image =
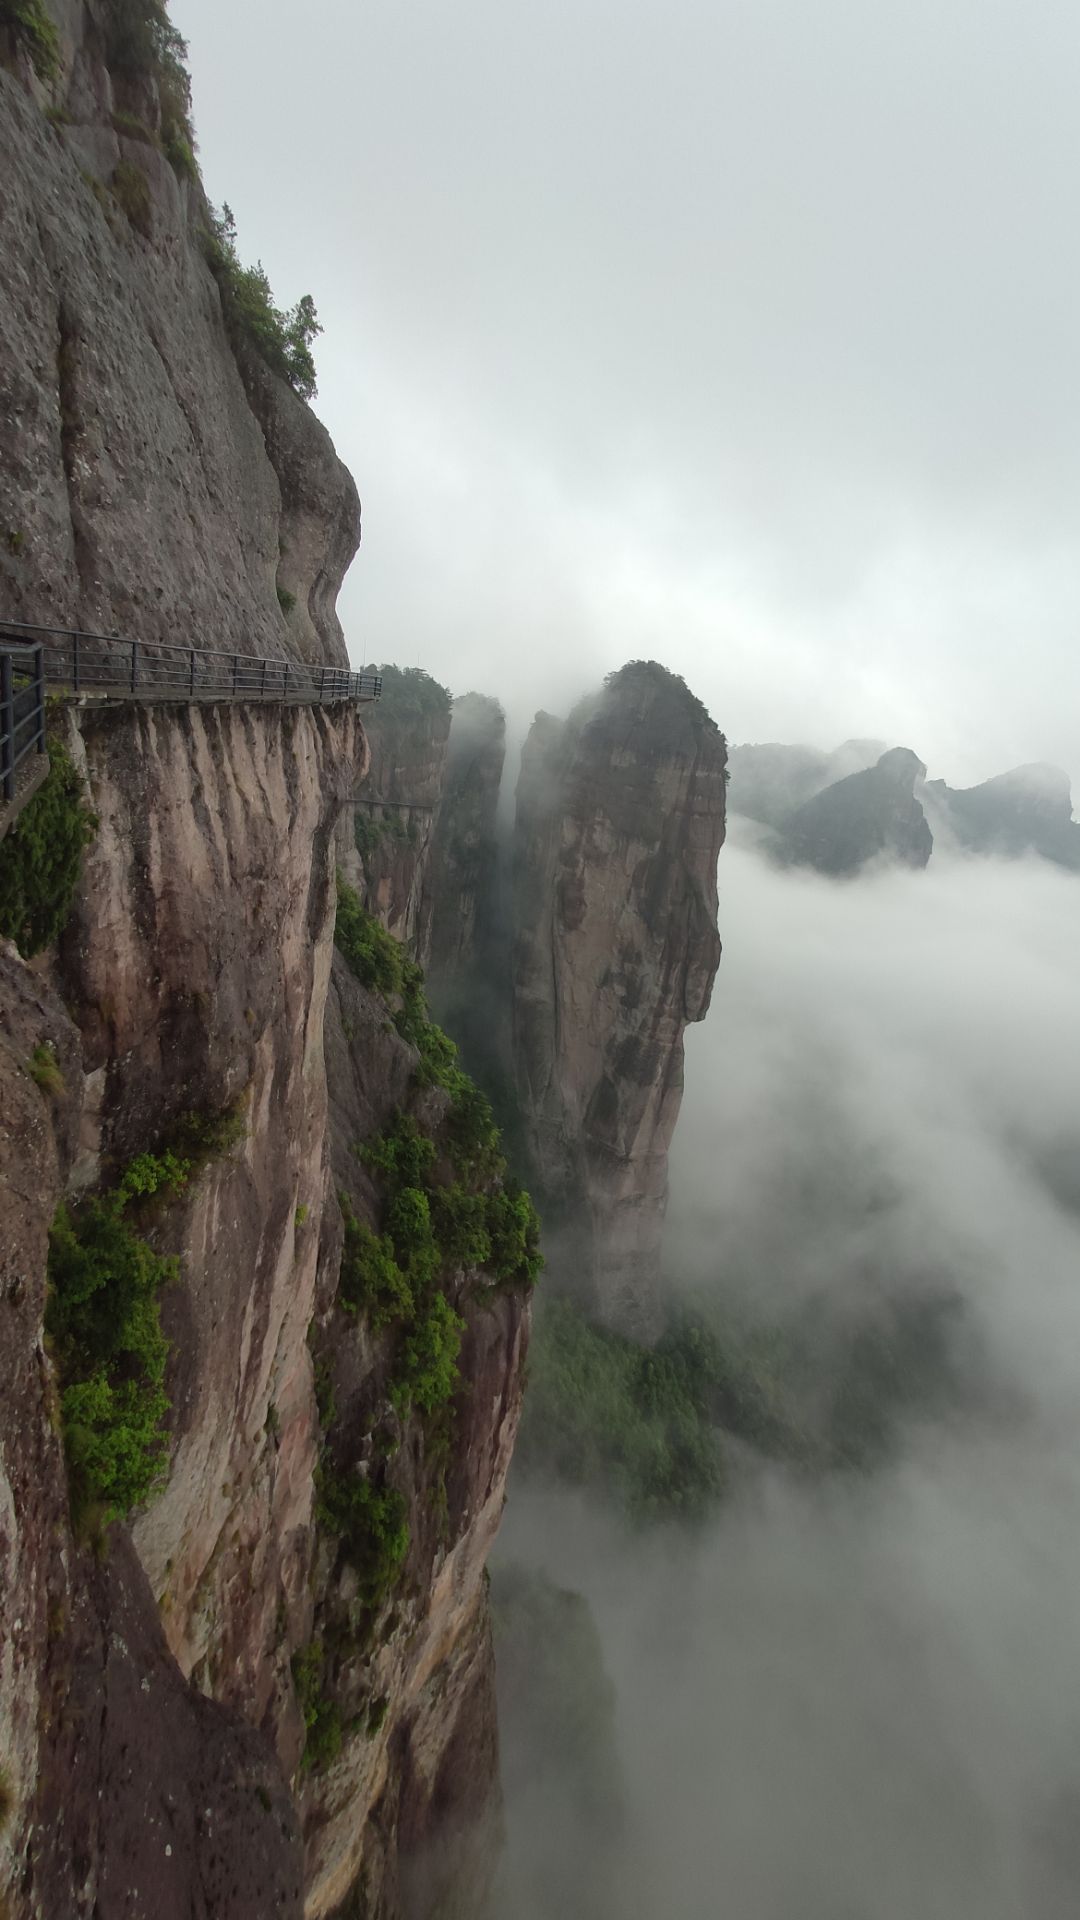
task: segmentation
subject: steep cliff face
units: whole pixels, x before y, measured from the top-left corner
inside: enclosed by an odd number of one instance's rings
[[[433,852],[431,880],[433,934],[429,962],[429,975],[433,992],[453,994],[455,983],[487,955],[491,945],[497,911],[498,844],[497,817],[506,746],[506,718],[498,701],[472,692],[454,701],[439,823]]]
[[[914,792],[915,784],[925,778],[926,767],[910,749],[894,748],[882,754],[873,767],[847,776],[824,789],[797,810],[784,829],[781,845],[785,858],[832,875],[851,875],[874,859],[892,861],[916,867],[927,866],[934,841],[922,807]]]
[[[443,1156],[453,1097],[418,1073],[418,1054],[389,1021],[386,1003],[333,961],[335,826],[366,763],[364,735],[354,711],[130,708],[84,711],[67,724],[100,823],[60,953],[43,972],[0,955],[0,1045],[5,1213],[14,1233],[3,1254],[0,1437],[0,1763],[16,1804],[0,1869],[14,1915],[198,1916],[327,1915],[352,1898],[357,1912],[390,1920],[478,1910],[494,1859],[498,1807],[492,1652],[483,1567],[501,1512],[523,1386],[529,1290],[459,1261],[445,1282],[448,1311],[461,1317],[457,1382],[435,1411],[394,1384],[405,1338],[342,1286],[342,1192],[353,1216],[378,1231],[386,1203],[357,1149],[407,1111]],[[176,1255],[178,1276],[162,1297],[171,1408],[167,1480],[129,1530],[114,1525],[100,1564],[73,1525],[57,1416],[58,1384],[43,1333],[47,1233],[59,1199],[111,1181],[143,1149],[168,1141],[189,1114],[231,1114],[239,1124],[145,1226],[156,1252]],[[393,1508],[405,1544],[377,1588],[359,1566],[385,1546],[368,1490]],[[49,1045],[60,1079],[36,1085],[31,1070],[38,1047]],[[350,1502],[351,1553],[341,1545],[341,1501]],[[315,1744],[323,1713],[336,1730],[332,1748]]]
[[[684,1027],[705,1017],[720,956],[715,866],[724,835],[726,750],[722,734],[680,680],[654,664],[637,663],[614,675],[599,698],[565,723],[539,715],[525,747],[518,790],[514,850],[514,1043],[520,1091],[550,1229],[567,1231],[599,1317],[638,1338],[654,1336],[663,1316],[656,1282],[667,1187],[667,1152],[681,1102]]]
[[[334,599],[359,538],[359,501],[325,430],[286,382],[229,340],[217,282],[207,262],[208,211],[198,180],[172,165],[161,146],[162,92],[152,73],[129,72],[116,51],[108,0],[67,0],[56,8],[62,65],[56,81],[44,88],[23,54],[13,74],[0,67],[0,251],[4,257],[0,313],[0,613],[9,617],[243,652],[347,662]]]
[[[392,1386],[393,1339],[349,1309],[328,1275],[310,1335],[326,1419],[327,1472],[357,1468],[396,1498],[408,1537],[407,1556],[377,1618],[364,1620],[364,1576],[332,1539],[323,1539],[314,1565],[314,1630],[325,1655],[324,1679],[345,1727],[340,1754],[305,1786],[302,1797],[308,1852],[309,1913],[330,1913],[359,1880],[364,1894],[357,1911],[377,1915],[479,1914],[496,1855],[498,1828],[497,1730],[484,1565],[500,1519],[522,1401],[528,1328],[527,1287],[492,1283],[474,1268],[459,1265],[446,1295],[462,1321],[459,1378],[452,1402],[426,1416],[418,1405],[403,1415]],[[333,973],[327,1029],[334,1182],[357,1217],[378,1226],[384,1212],[377,1178],[356,1150],[406,1112],[445,1156],[450,1099],[446,1091],[417,1083],[415,1051],[386,1027],[385,1006],[354,979],[338,957]]]
[[[404,942],[420,965],[426,966],[430,949],[433,907],[429,871],[444,783],[451,714],[450,695],[420,669],[381,668],[384,696],[369,718],[370,767],[355,796],[354,843],[344,849],[343,866],[357,885],[365,905],[395,937]]]
[[[4,1311],[16,1319],[14,1392],[2,1401],[6,1551],[20,1575],[0,1596],[12,1656],[2,1724],[16,1728],[14,1821],[8,1875],[17,1914],[300,1914],[304,1879],[299,1824],[273,1744],[287,1767],[301,1737],[288,1660],[305,1627],[316,1425],[306,1333],[314,1298],[319,1234],[298,1234],[296,1208],[306,1200],[320,1218],[328,1180],[322,1026],[332,936],[334,824],[363,757],[363,736],[353,712],[128,709],[83,713],[70,738],[100,822],[56,975],[79,1028],[29,970],[11,959],[5,979],[5,1066],[22,1124],[5,1147],[5,1176],[24,1191]],[[46,1233],[62,1191],[102,1179],[169,1132],[181,1113],[230,1109],[242,1116],[242,1140],[212,1158],[153,1225],[154,1246],[179,1257],[179,1281],[163,1297],[172,1408],[168,1482],[129,1536],[117,1529],[101,1566],[73,1533],[56,1422],[57,1385],[42,1337]],[[26,1070],[38,1042],[52,1041],[64,1090],[38,1090]]]

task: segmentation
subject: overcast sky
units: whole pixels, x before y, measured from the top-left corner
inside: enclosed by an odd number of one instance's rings
[[[1052,759],[1080,778],[1080,571],[1076,535],[1080,469],[1080,271],[1075,247],[1080,14],[1064,0],[786,0],[417,0],[173,1],[174,18],[189,37],[202,165],[211,197],[232,203],[245,258],[262,257],[283,305],[311,290],[323,321],[318,409],[359,482],[365,539],[340,603],[354,657],[420,663],[458,692],[473,684],[522,706],[559,708],[602,672],[645,653],[684,673],[734,741],[875,735],[915,747],[937,772],[963,783],[1025,760]]]

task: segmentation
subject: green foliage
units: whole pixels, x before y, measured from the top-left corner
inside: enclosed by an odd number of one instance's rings
[[[362,858],[370,858],[380,846],[389,841],[399,845],[410,845],[414,837],[411,819],[407,822],[401,810],[393,809],[379,816],[358,806],[354,813],[354,834],[356,847]]]
[[[302,1228],[306,1223],[309,1217],[310,1211],[310,1206],[306,1203],[302,1203],[295,1208],[294,1219],[294,1224],[297,1229]]]
[[[451,697],[448,690],[420,668],[403,668],[387,662],[375,670],[382,676],[383,686],[378,723],[395,725],[433,718],[449,718],[451,710]]]
[[[79,880],[83,853],[97,829],[96,816],[85,806],[82,782],[65,748],[57,741],[48,742],[50,770],[46,780],[0,844],[0,935],[14,940],[23,956],[27,958],[55,943],[69,915]]]
[[[60,48],[58,31],[41,0],[0,0],[0,29],[8,29],[17,41],[25,47],[38,78],[46,85],[58,77],[60,69]]]
[[[227,1149],[245,1131],[242,1117],[233,1107],[221,1113],[182,1115],[168,1142],[131,1160],[110,1192],[59,1208],[50,1235],[46,1323],[61,1378],[61,1415],[73,1505],[79,1516],[100,1508],[106,1523],[144,1503],[161,1481],[167,1460],[169,1403],[164,1387],[167,1345],[160,1323],[159,1294],[179,1271],[175,1258],[158,1255],[135,1227],[155,1204],[177,1198],[206,1163]]]
[[[280,608],[287,617],[294,611],[297,603],[295,594],[279,584],[276,590]]]
[[[414,1188],[423,1187],[430,1177],[436,1158],[435,1142],[422,1131],[411,1115],[400,1113],[391,1126],[363,1145],[359,1151],[361,1159],[372,1171],[382,1176],[393,1198],[402,1187]]]
[[[410,1405],[416,1405],[427,1415],[448,1402],[457,1384],[461,1334],[466,1323],[453,1309],[443,1292],[436,1292],[423,1304],[402,1344],[390,1394],[399,1412],[405,1412]]]
[[[213,1160],[220,1158],[248,1136],[245,1096],[241,1096],[228,1107],[216,1110],[187,1111],[179,1117],[169,1135],[169,1144],[173,1151],[185,1157],[190,1163],[190,1169],[194,1174]]]
[[[125,159],[121,159],[114,170],[110,183],[114,198],[134,229],[147,239],[151,238],[153,229],[152,200],[149,182],[141,167]]]
[[[372,1702],[368,1712],[366,1723],[366,1730],[369,1737],[374,1737],[382,1728],[385,1723],[389,1709],[389,1695],[383,1695]]]
[[[682,1336],[672,1335],[652,1352],[590,1322],[567,1300],[553,1297],[539,1317],[530,1352],[530,1378],[519,1450],[524,1465],[554,1471],[572,1483],[597,1486],[613,1494],[630,1516],[638,1520],[700,1516],[721,1493],[724,1481],[722,1452],[710,1413],[699,1354],[686,1352]]]
[[[40,1090],[53,1099],[61,1097],[65,1090],[65,1082],[52,1047],[46,1044],[39,1044],[34,1048],[26,1069]]]
[[[155,136],[150,128],[137,115],[124,111],[116,111],[111,116],[111,123],[114,130],[123,137],[133,139],[149,145],[156,145]]]
[[[255,351],[270,368],[286,380],[303,400],[310,401],[317,392],[312,346],[321,329],[311,295],[304,295],[295,307],[286,311],[276,307],[270,284],[261,262],[252,267],[243,267],[238,254],[236,222],[231,210],[226,203],[219,212],[210,208],[210,225],[205,234],[206,256],[220,288],[225,319],[232,333]]]
[[[166,0],[106,0],[104,19],[107,61],[115,76],[135,82],[151,79],[156,85],[160,108],[160,145],[179,178],[198,179],[191,119],[191,92],[186,43],[169,17]],[[135,138],[145,137],[131,129],[132,115],[122,113],[114,117],[125,122],[117,129]]]
[[[112,1194],[85,1199],[76,1209],[60,1206],[50,1234],[49,1281],[46,1328],[54,1349],[61,1380],[61,1417],[74,1508],[78,1514],[102,1506],[106,1520],[124,1516],[147,1499],[163,1477],[167,1454],[166,1417],[169,1405],[163,1384],[168,1347],[160,1325],[158,1297],[163,1286],[176,1277],[177,1261],[158,1255],[124,1218],[131,1199],[166,1185],[165,1174],[157,1182],[152,1169],[137,1162]]]
[[[304,1771],[320,1768],[332,1762],[340,1752],[343,1732],[340,1712],[336,1703],[323,1692],[324,1661],[322,1643],[317,1638],[293,1655],[291,1666],[297,1697],[304,1719],[306,1737],[301,1764]]]
[[[128,1201],[149,1199],[163,1192],[169,1198],[177,1197],[187,1184],[192,1170],[191,1162],[176,1155],[170,1147],[159,1154],[145,1152],[131,1161],[126,1169],[116,1190],[125,1206]]]
[[[342,1195],[341,1204],[344,1222],[344,1243],[339,1284],[339,1299],[348,1312],[365,1314],[374,1330],[411,1319],[414,1310],[412,1291],[395,1258],[393,1241],[387,1236],[377,1236],[356,1218],[346,1198]]]
[[[351,971],[364,987],[388,997],[402,994],[407,957],[400,945],[362,905],[358,895],[339,872],[337,883],[337,912],[335,930],[335,941]]]
[[[325,1456],[319,1471],[318,1517],[323,1526],[339,1539],[343,1554],[359,1577],[359,1593],[364,1606],[372,1613],[379,1608],[396,1583],[408,1552],[409,1536],[405,1498],[393,1488],[376,1489],[370,1481],[351,1471],[339,1472]]]

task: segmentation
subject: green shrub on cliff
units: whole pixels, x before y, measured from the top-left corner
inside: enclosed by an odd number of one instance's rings
[[[337,883],[336,943],[350,969],[361,985],[384,996],[400,995],[403,989],[403,968],[407,958],[399,943],[384,929],[379,921],[364,909],[356,892],[339,873]]]
[[[50,768],[48,777],[0,844],[0,935],[13,940],[26,958],[55,943],[68,917],[79,881],[83,852],[94,836],[98,820],[85,804],[83,784],[63,744],[53,739],[48,745]]]
[[[169,1401],[164,1386],[168,1346],[160,1324],[159,1296],[179,1272],[177,1258],[158,1254],[139,1230],[160,1207],[181,1195],[206,1164],[227,1150],[246,1131],[237,1106],[218,1112],[181,1115],[166,1142],[131,1159],[110,1191],[59,1207],[50,1234],[46,1329],[61,1378],[60,1413],[75,1515],[99,1513],[103,1524],[125,1516],[147,1500],[161,1482],[167,1462]]]
[[[327,1531],[338,1538],[345,1558],[359,1577],[359,1595],[366,1609],[375,1613],[395,1585],[409,1549],[406,1499],[392,1488],[377,1488],[354,1471],[338,1470],[325,1454],[318,1473],[317,1517]]]
[[[322,1642],[316,1639],[293,1655],[291,1667],[297,1698],[303,1715],[306,1735],[301,1764],[303,1770],[316,1769],[328,1764],[337,1757],[342,1745],[343,1731],[340,1711],[335,1702],[323,1691],[324,1659]]]
[[[571,1301],[556,1297],[548,1300],[534,1330],[519,1453],[524,1465],[611,1493],[634,1520],[698,1517],[724,1489],[724,1465],[718,1436],[708,1406],[708,1384],[681,1334],[671,1334],[653,1351],[590,1323]]]
[[[109,1195],[87,1198],[76,1208],[60,1205],[50,1234],[49,1293],[45,1323],[60,1374],[62,1424],[74,1510],[80,1514],[102,1507],[104,1521],[123,1517],[146,1500],[164,1475],[168,1442],[165,1422],[169,1406],[163,1383],[168,1349],[159,1317],[159,1293],[178,1272],[176,1259],[158,1255],[125,1218],[134,1195],[122,1184]],[[137,1172],[133,1192],[146,1191]]]
[[[245,268],[238,257],[236,221],[227,203],[219,212],[210,208],[210,226],[204,232],[206,258],[219,284],[225,321],[233,335],[252,348],[269,367],[287,381],[302,399],[310,401],[317,393],[312,344],[321,331],[312,297],[305,294],[294,308],[286,311],[277,307],[262,263]]]
[[[106,58],[114,76],[135,81],[150,79],[156,83],[161,110],[161,146],[179,176],[197,178],[191,117],[191,91],[187,63],[187,44],[169,16],[165,0],[106,0],[104,15]]]
[[[0,0],[0,29],[6,29],[25,47],[39,79],[47,84],[58,76],[60,65],[59,38],[57,28],[40,0]]]

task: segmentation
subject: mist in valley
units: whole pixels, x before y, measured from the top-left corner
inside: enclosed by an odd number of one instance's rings
[[[805,1448],[763,1449],[738,1433],[724,1441],[726,1491],[697,1527],[634,1526],[598,1495],[518,1473],[497,1553],[495,1608],[528,1568],[538,1575],[528,1637],[555,1678],[529,1690],[506,1651],[500,1673],[509,1843],[496,1910],[500,1916],[732,1916],[732,1920],[1048,1920],[1075,1912],[1080,1852],[1080,1526],[1080,1397],[1080,1002],[1076,990],[1080,886],[1044,862],[935,858],[925,873],[884,869],[844,884],[771,867],[735,834],[720,863],[723,960],[709,1020],[688,1035],[685,1099],[673,1151],[667,1254],[672,1292],[758,1367],[760,1390]]]

